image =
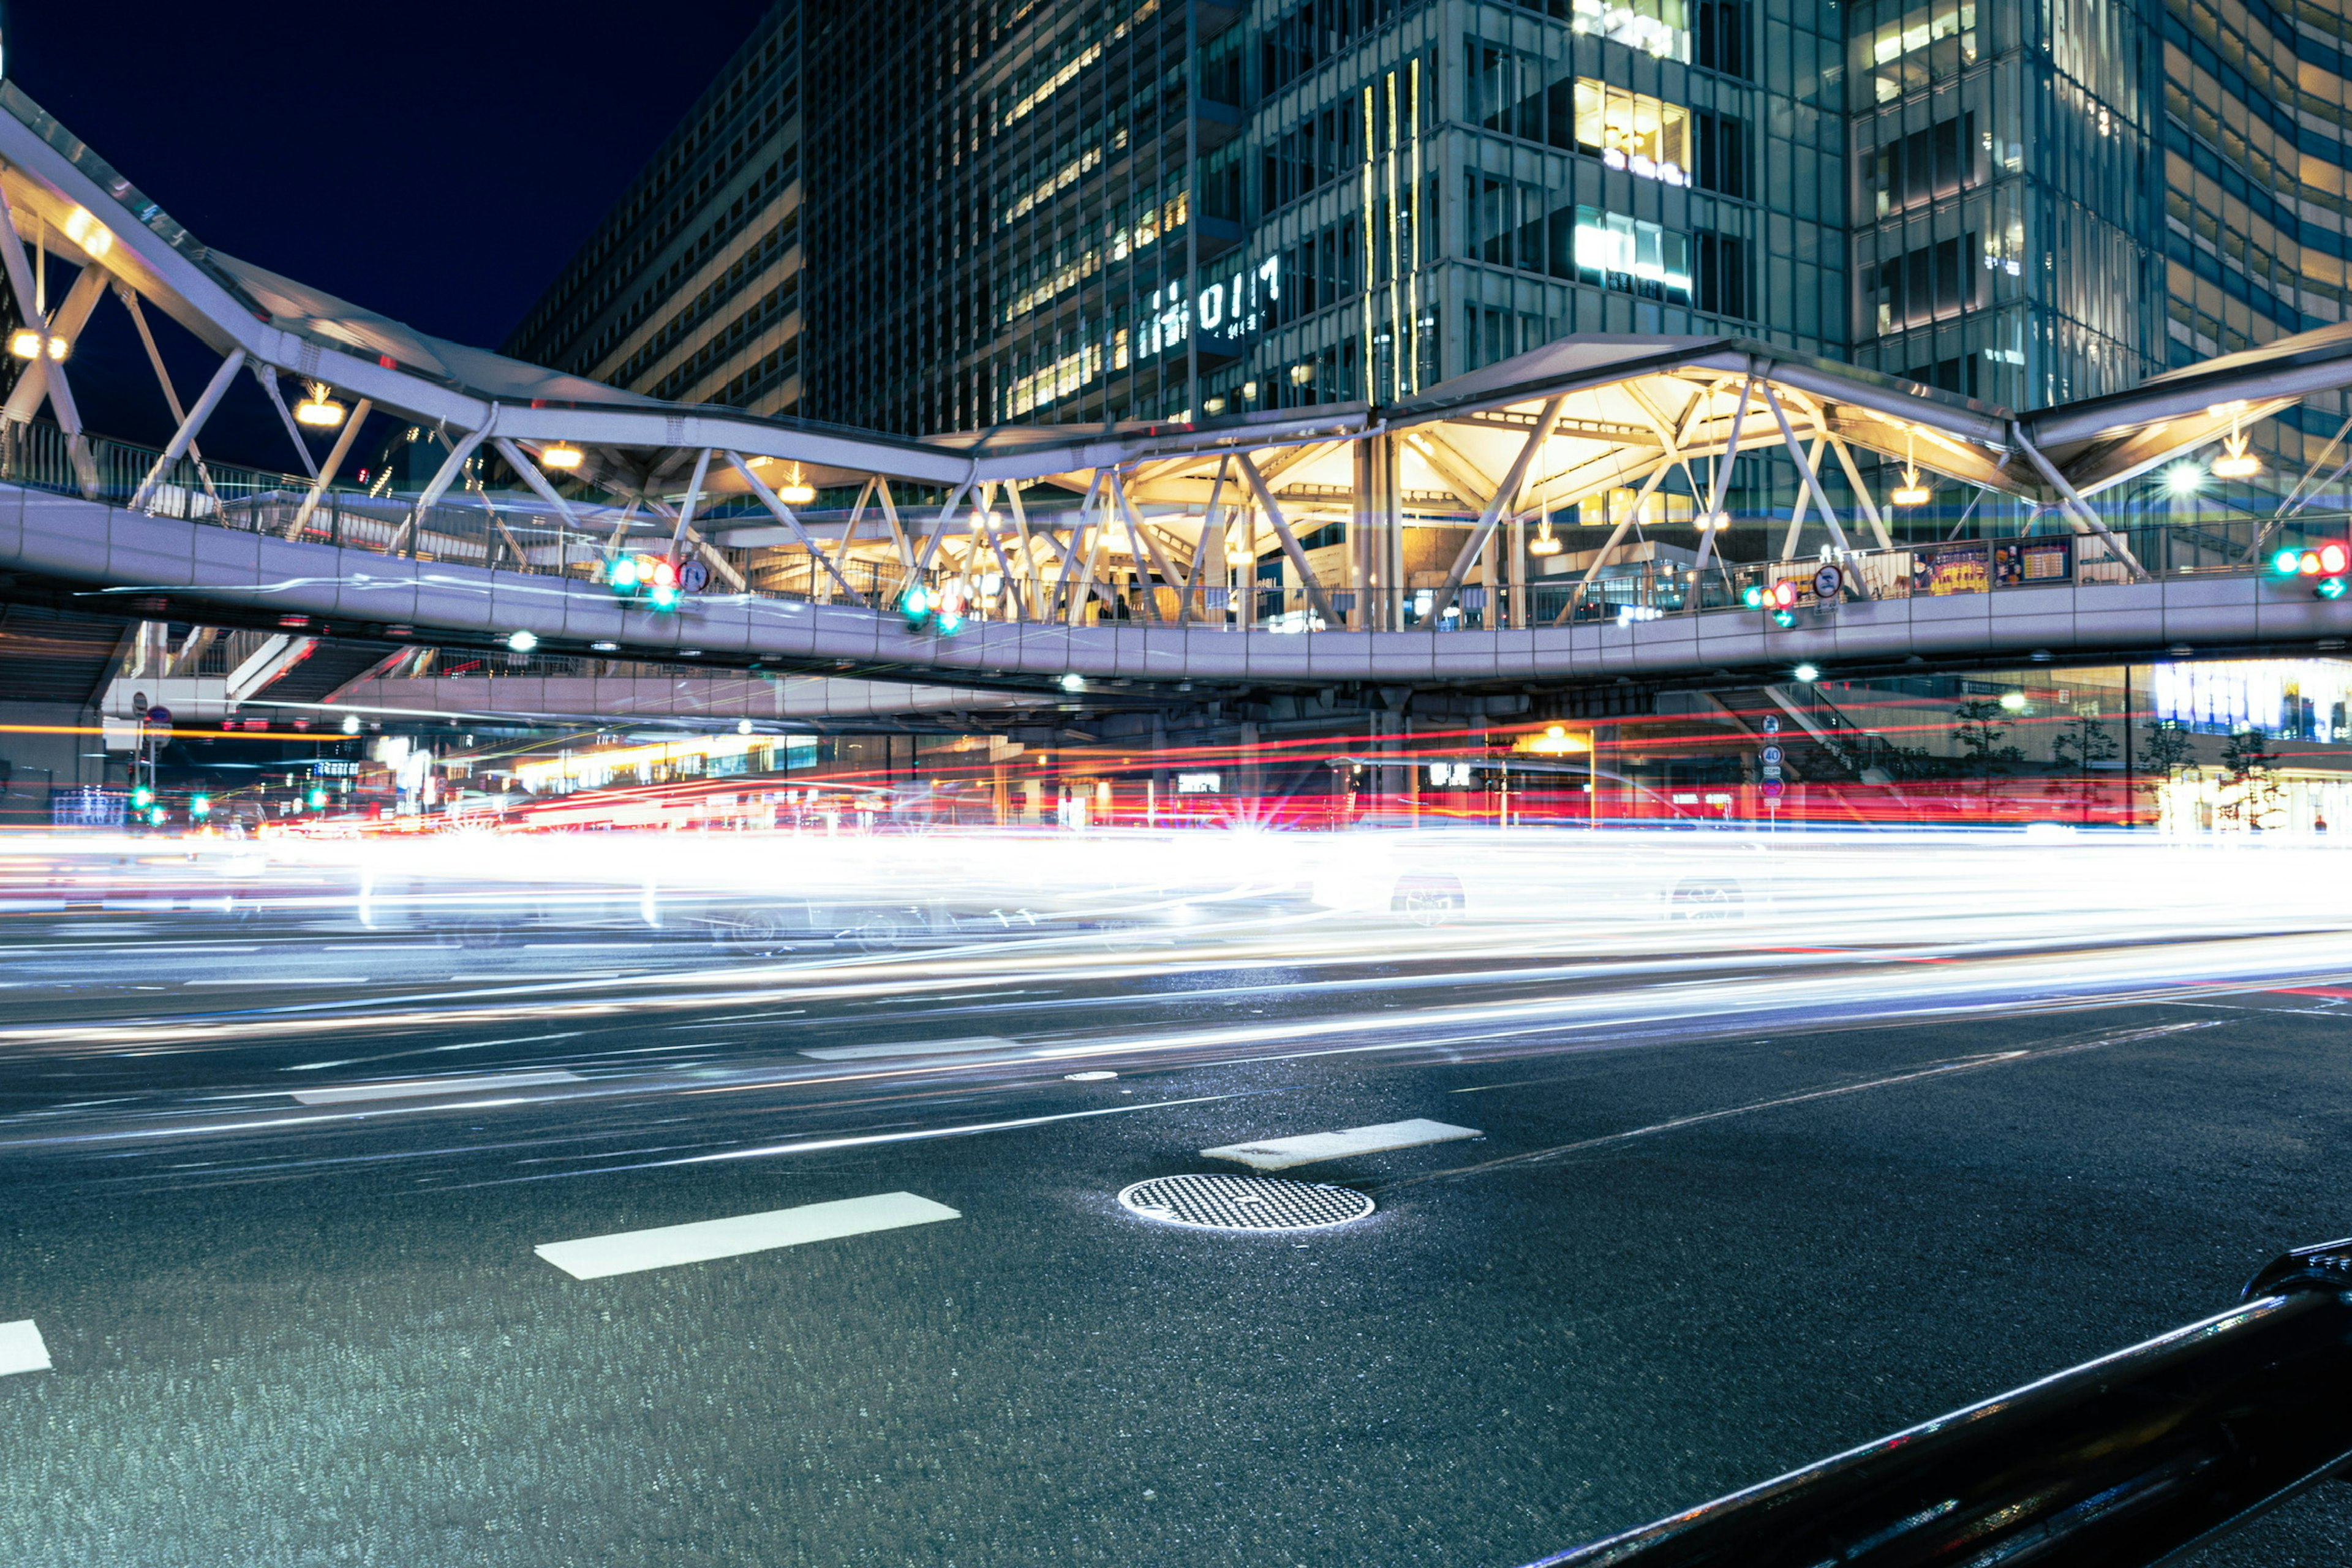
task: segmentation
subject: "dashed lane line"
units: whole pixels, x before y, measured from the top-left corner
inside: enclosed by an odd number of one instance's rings
[[[1022,1049],[1021,1042],[1003,1037],[984,1036],[929,1041],[805,1048],[797,1054],[813,1058],[831,1061],[968,1054]]]
[[[1231,1161],[1262,1171],[1276,1171],[1306,1164],[1484,1136],[1479,1131],[1424,1119],[1413,1120],[1203,1149],[1202,1157]]]
[[[0,1375],[50,1370],[52,1363],[47,1349],[34,1320],[0,1323]]]
[[[911,1193],[897,1192],[755,1214],[536,1246],[537,1256],[575,1279],[584,1280],[741,1256],[752,1253],[960,1218],[959,1211]]]
[[[403,1080],[285,1091],[299,1102],[307,1105],[333,1105],[372,1100],[430,1097],[586,1081],[575,1073],[558,1069],[542,1071],[483,1076]]]

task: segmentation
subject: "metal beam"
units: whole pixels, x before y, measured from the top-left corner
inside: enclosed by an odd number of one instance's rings
[[[373,411],[373,400],[362,397],[349,414],[326,460],[286,534],[289,542],[299,538],[341,466],[362,422]]]
[[[396,555],[408,542],[413,534],[421,533],[424,518],[462,473],[464,464],[492,432],[496,423],[497,405],[491,405],[491,417],[478,428],[462,434],[418,496],[391,542],[389,552]]]
[[[1190,621],[1192,597],[1198,586],[1202,565],[1212,548],[1212,535],[1215,538],[1214,547],[1222,558],[1223,528],[1218,515],[1222,495],[1231,466],[1229,458],[1221,458],[1216,470],[1209,501],[1203,513],[1201,531],[1180,595],[1177,625],[1183,626]]]
[[[1147,533],[1142,521],[1115,470],[1110,483],[1117,497],[1131,540],[1139,542],[1149,555],[1153,567],[1162,581],[1181,593],[1180,581],[1157,542]],[[1147,615],[1155,621],[1160,619],[1155,593],[1151,584],[1146,584]]]
[[[1010,561],[1003,546],[992,510],[994,484],[991,482],[982,485],[979,508],[980,524],[984,531],[1000,574],[999,609],[1004,597],[1011,596],[1015,607],[1014,620],[1020,621],[1027,618],[1021,607],[1021,595],[1016,585]],[[1017,487],[1008,481],[1005,486],[1008,492]]]
[[[118,295],[131,317],[153,371],[175,427],[187,417],[145,316],[137,292],[125,283],[118,286]],[[187,454],[195,466],[201,484],[217,509],[219,497],[197,444],[191,438]]]
[[[79,435],[81,428],[64,365],[47,355],[45,343],[42,356],[29,363],[0,413],[0,416],[17,423],[27,421],[36,414],[45,393],[58,408],[60,426]],[[46,336],[61,337],[70,344],[79,337],[110,280],[103,268],[93,263],[88,264],[47,321],[27,312],[27,325],[37,325]]]
[[[1693,609],[1697,604],[1696,585],[1712,554],[1730,473],[1738,451],[1748,407],[1758,382],[1752,372],[1744,379],[1728,435],[1721,450],[1717,453],[1707,502],[1701,522],[1702,531],[1694,571]],[[1711,400],[1714,388],[1705,395]]]
[[[1618,521],[1605,542],[1596,553],[1593,561],[1551,624],[1558,625],[1567,620],[1600,576],[1611,554],[1621,543],[1625,534],[1634,527],[1643,507],[1680,460],[1672,451],[1654,465],[1637,493],[1624,518]]]
[[[1846,444],[1836,437],[1827,435],[1825,419],[1822,423],[1825,437],[1835,454],[1882,548],[1893,549],[1895,545],[1882,514],[1863,479]],[[1818,464],[1818,449],[1814,460]]]
[[[2147,581],[2149,574],[2124,543],[2084,501],[2074,488],[2027,437],[2021,425],[2012,422],[2012,433],[2016,447],[2024,453],[2036,470],[2058,491],[2078,531],[2093,531],[2105,542],[2113,555],[2123,563],[2135,582]]]
[[[1811,504],[1812,492],[1810,487],[1801,485],[1778,558],[1784,562],[1795,559],[1803,524]],[[1816,436],[1808,460],[1817,468],[1826,445],[1826,437]]]
[[[1433,601],[1428,618],[1433,622],[1442,618],[1452,605],[1472,564],[1477,560],[1503,512],[1516,504],[1534,459],[1549,437],[1565,403],[1565,396],[1556,395],[1545,402],[1536,425],[1513,462],[1505,479],[1487,502],[1471,535],[1453,564],[1444,582]],[[1255,480],[1255,469],[1248,470]]]
[[[246,359],[243,349],[233,349],[213,375],[194,406],[181,422],[147,476],[128,503],[128,510],[140,510],[173,463],[190,448],[198,431],[225,395]]]
[[[730,450],[723,454],[729,463],[766,508],[786,524],[805,549],[828,574],[852,602],[862,607],[866,606],[866,599],[851,585],[834,563],[820,548],[794,513],[737,452]]]
[[[689,530],[698,501],[706,480],[711,452],[709,447],[698,447],[697,453],[688,486],[678,511],[667,557],[674,563],[678,560],[683,542]]]
[[[1854,553],[1822,487],[1815,466],[1808,458],[1770,384],[1761,383],[1764,400],[1780,433],[1785,447],[1798,468],[1832,535],[1841,557],[1850,559]],[[1858,570],[1850,574],[1849,587],[1858,599],[1868,600],[1873,596]]]
[[[307,474],[315,481],[318,477],[318,466],[302,437],[299,427],[284,401],[275,369],[257,360],[252,363],[253,372],[273,408],[277,411]]]
[[[1298,574],[1316,614],[1320,617],[1327,628],[1339,629],[1339,621],[1296,538],[1249,452],[1234,454],[1243,472],[1295,569]]]

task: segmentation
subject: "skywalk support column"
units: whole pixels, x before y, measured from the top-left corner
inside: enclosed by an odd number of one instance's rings
[[[1365,437],[1352,443],[1353,490],[1349,518],[1349,555],[1358,586],[1349,617],[1350,629],[1381,630],[1373,587],[1378,579],[1376,562],[1380,553],[1381,519],[1374,446],[1378,437]]]
[[[1370,438],[1374,452],[1374,474],[1379,500],[1382,629],[1391,631],[1404,629],[1408,585],[1406,577],[1402,509],[1399,480],[1399,443],[1394,434],[1383,433]]]

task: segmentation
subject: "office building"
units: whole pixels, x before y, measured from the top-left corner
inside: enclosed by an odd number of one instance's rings
[[[2345,296],[2346,64],[2352,18],[2305,0],[2290,12],[2256,0],[1051,0],[989,5],[780,5],[509,347],[648,392],[917,433],[1013,423],[1195,418],[1331,401],[1388,401],[1568,333],[1738,333],[2021,408],[2117,389],[2159,370],[2339,321]],[[2292,423],[2263,439],[2289,465],[2308,447]],[[2331,410],[2294,416],[2332,430]]]

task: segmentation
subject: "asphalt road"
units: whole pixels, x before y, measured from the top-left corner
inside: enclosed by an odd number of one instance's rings
[[[2352,1022],[2312,946],[2000,955],[1932,966],[1867,953],[1733,953],[1665,965],[1479,952],[1408,962],[1178,963],[1157,952],[790,965],[654,942],[498,951],[108,921],[19,929],[0,1001],[0,1164],[9,1197],[0,1322],[33,1321],[53,1366],[0,1376],[0,1536],[11,1563],[273,1564],[1510,1564],[1669,1511],[2219,1309],[2278,1250],[2347,1232]],[[1378,1212],[1337,1230],[1252,1237],[1184,1230],[1131,1215],[1115,1194],[1144,1177],[1225,1168],[1202,1149],[1415,1118],[1481,1134],[1287,1172],[1370,1192]],[[602,1278],[573,1279],[535,1247],[905,1192],[958,1217]],[[2352,1491],[2328,1487],[2204,1554],[2201,1564],[2352,1561]]]

